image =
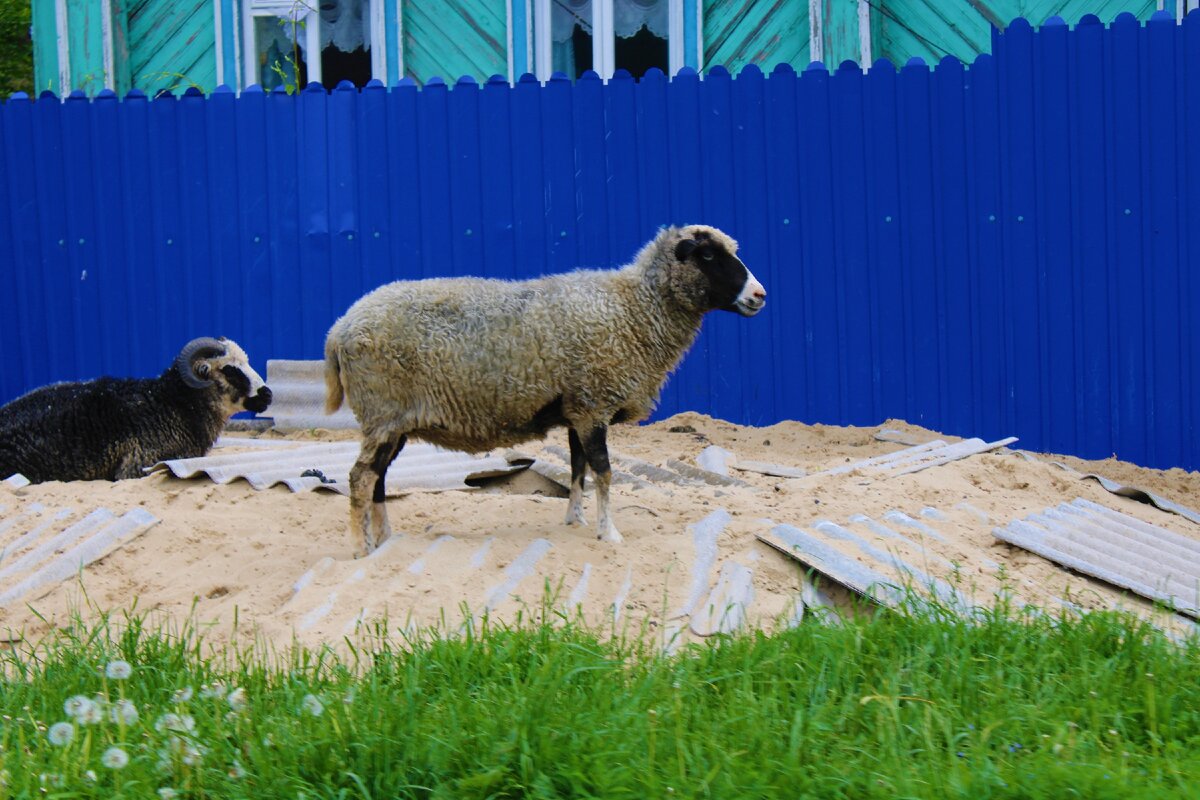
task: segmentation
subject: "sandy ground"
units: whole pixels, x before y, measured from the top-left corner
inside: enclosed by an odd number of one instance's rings
[[[161,521],[77,576],[0,610],[0,633],[34,639],[78,610],[87,615],[132,607],[179,622],[189,617],[205,628],[211,641],[256,637],[277,645],[341,643],[363,624],[385,620],[390,628],[437,625],[455,629],[467,613],[511,620],[522,614],[582,612],[590,621],[660,637],[694,638],[712,627],[696,623],[710,588],[749,575],[746,623],[771,628],[794,618],[803,568],[755,538],[779,522],[808,530],[824,520],[843,525],[860,513],[878,521],[897,511],[932,526],[942,539],[917,536],[923,546],[902,548],[904,558],[953,583],[973,601],[987,605],[1001,588],[1021,601],[1056,610],[1064,601],[1086,608],[1124,607],[1149,615],[1149,604],[994,539],[993,527],[1075,498],[1086,498],[1200,541],[1200,525],[1114,494],[1047,463],[1052,459],[1146,489],[1193,508],[1200,506],[1200,473],[1149,470],[1116,461],[1090,462],[1050,456],[1031,461],[1005,449],[895,478],[857,471],[792,479],[730,470],[748,486],[614,485],[615,520],[626,540],[621,546],[597,542],[591,529],[563,525],[566,503],[552,484],[530,473],[473,491],[411,494],[387,501],[396,536],[372,557],[354,560],[347,530],[348,499],[330,492],[294,494],[282,486],[258,492],[242,481],[219,486],[206,479],[179,480],[162,474],[116,483],[48,483],[16,490],[0,485],[0,544],[9,545],[26,525],[14,516],[34,503],[82,514],[101,505],[117,513],[142,507]],[[817,472],[901,449],[903,445],[875,439],[881,429],[901,430],[914,441],[946,437],[896,421],[867,429],[784,423],[764,428],[742,427],[696,414],[682,414],[650,426],[613,428],[609,445],[614,454],[661,465],[672,459],[692,464],[708,445],[720,445],[739,457]],[[721,508],[728,512],[710,569],[700,569],[694,525]],[[521,448],[535,456],[565,445],[565,436]],[[306,441],[348,438],[346,433],[307,432],[290,437]],[[589,489],[585,507],[591,522],[595,506]]]

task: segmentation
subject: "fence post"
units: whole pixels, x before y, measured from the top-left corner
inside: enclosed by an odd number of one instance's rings
[[[550,271],[559,272],[576,268],[579,262],[576,188],[575,179],[575,134],[572,110],[572,84],[565,74],[555,72],[544,86],[542,98],[541,134],[546,198],[547,244],[547,266]]]
[[[261,345],[256,349],[244,326],[246,305],[254,306],[260,290],[251,284],[249,294],[243,276],[246,269],[241,262],[241,238],[239,232],[239,186],[242,181],[241,171],[246,168],[241,162],[238,144],[236,97],[228,85],[219,85],[207,101],[200,100],[209,134],[205,164],[210,188],[208,210],[211,219],[212,259],[207,269],[212,275],[212,291],[218,297],[212,331],[233,338],[241,344],[253,362],[265,370],[266,352]]]
[[[1181,193],[1179,206],[1182,212],[1180,223],[1183,232],[1181,243],[1184,312],[1182,334],[1188,366],[1184,374],[1185,427],[1193,433],[1186,441],[1182,457],[1184,463],[1195,467],[1200,459],[1200,230],[1200,149],[1190,146],[1181,150],[1187,163],[1181,177]],[[1184,116],[1183,129],[1191,132],[1200,131],[1200,81],[1194,78],[1200,71],[1200,10],[1192,10],[1183,21],[1181,43],[1183,68],[1180,74],[1190,76],[1183,83],[1182,107]]]
[[[616,263],[627,263],[644,240],[640,232],[641,211],[638,184],[639,166],[649,169],[650,165],[639,165],[640,147],[637,110],[637,85],[628,71],[619,68],[603,90],[604,131],[607,138],[605,149],[605,173],[607,181],[606,213],[607,221],[607,246],[610,260]]]
[[[120,142],[121,110],[115,92],[103,90],[89,108],[92,124],[85,140],[91,146],[83,148],[94,172],[94,178],[86,193],[86,202],[95,209],[95,265],[94,288],[99,307],[96,312],[104,332],[98,337],[103,359],[95,367],[106,374],[132,375],[134,367],[130,354],[137,335],[131,323],[141,313],[141,309],[130,304],[129,289],[134,281],[125,249],[125,180],[129,170],[122,158]]]

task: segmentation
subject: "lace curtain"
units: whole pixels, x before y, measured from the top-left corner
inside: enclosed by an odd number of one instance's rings
[[[666,39],[668,35],[668,3],[664,0],[612,0],[615,35],[622,38],[631,38],[644,26],[657,37]],[[556,44],[570,40],[574,28],[577,23],[588,33],[592,33],[592,17],[594,0],[551,0],[552,14],[552,39]]]
[[[592,34],[593,7],[597,0],[551,0],[552,69],[574,77],[576,73],[575,47],[572,37],[577,24],[585,33]],[[669,6],[667,0],[612,0],[614,34],[620,38],[631,38],[644,27],[660,39],[668,39],[669,27]]]
[[[273,48],[279,52],[290,52],[294,36],[303,54],[307,57],[304,18],[317,6],[320,19],[320,46],[322,50],[331,44],[342,52],[351,52],[359,48],[369,51],[371,42],[370,27],[369,0],[284,0],[280,2],[255,3],[255,8],[262,8],[273,11],[276,15],[269,40],[259,40],[259,50],[269,51]]]

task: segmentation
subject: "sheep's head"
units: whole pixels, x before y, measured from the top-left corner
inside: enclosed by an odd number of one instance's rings
[[[215,386],[222,399],[227,417],[242,411],[262,412],[266,410],[272,400],[272,393],[258,373],[251,367],[246,353],[234,341],[224,338],[204,338],[191,340],[176,357],[175,368],[185,383],[195,389],[208,389]]]
[[[702,225],[690,225],[671,231],[666,244],[671,247],[674,260],[672,282],[693,305],[704,311],[713,310],[733,311],[745,317],[755,316],[765,305],[766,290],[737,256],[738,243],[719,229]]]

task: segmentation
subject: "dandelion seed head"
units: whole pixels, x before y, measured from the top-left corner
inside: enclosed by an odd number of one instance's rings
[[[64,713],[73,718],[77,718],[82,711],[95,702],[84,695],[75,695],[66,700],[63,705]]]
[[[139,713],[134,703],[128,699],[122,698],[108,708],[109,717],[112,722],[127,725],[133,725],[139,720]]]
[[[229,777],[236,780],[246,777],[246,771],[239,761],[234,760],[228,771]]]
[[[230,707],[235,711],[243,710],[248,704],[244,688],[238,687],[228,693],[226,700]]]
[[[74,725],[69,722],[59,722],[50,726],[48,733],[48,740],[52,745],[62,747],[67,745],[74,739],[75,731]]]
[[[132,667],[127,661],[121,660],[115,660],[110,662],[106,665],[105,672],[106,677],[112,680],[127,680],[132,674]]]
[[[177,704],[187,703],[193,698],[193,689],[190,685],[176,690],[172,693],[172,703]]]
[[[93,783],[97,782],[98,777],[94,770],[88,769],[84,774],[85,779]]]
[[[173,800],[178,796],[178,792],[174,789],[169,787],[161,787],[157,790],[157,794],[161,800]]]
[[[195,723],[192,715],[180,715],[168,712],[160,716],[156,721],[154,727],[159,732],[171,732],[188,733],[194,731],[195,727]]]
[[[205,699],[223,699],[226,695],[226,687],[221,682],[216,682],[211,685],[207,684],[202,685],[200,692],[201,697]]]
[[[102,706],[97,702],[89,700],[88,704],[77,714],[75,718],[78,723],[85,726],[98,724],[103,721],[104,713]]]
[[[302,710],[314,717],[318,717],[322,715],[324,711],[324,707],[319,698],[312,694],[307,694],[303,699],[301,705]]]
[[[120,770],[127,766],[129,762],[129,757],[125,750],[116,746],[107,748],[101,757],[101,762],[103,766],[113,770]]]
[[[198,764],[207,750],[205,747],[190,742],[186,742],[181,754],[181,760],[185,765],[192,766]]]
[[[45,786],[56,787],[61,787],[63,783],[62,775],[55,773],[41,773],[39,776],[39,782]]]

